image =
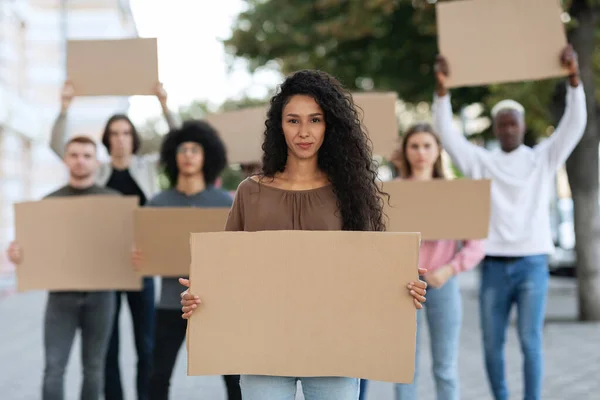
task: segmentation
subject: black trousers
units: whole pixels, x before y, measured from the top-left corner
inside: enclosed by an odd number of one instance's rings
[[[181,318],[181,310],[174,310],[156,309],[156,329],[153,359],[153,369],[150,380],[149,400],[169,400],[169,393],[170,381],[178,353],[185,339],[187,325],[187,321]],[[239,375],[228,375],[223,377],[226,385],[229,400],[242,400],[239,383]]]

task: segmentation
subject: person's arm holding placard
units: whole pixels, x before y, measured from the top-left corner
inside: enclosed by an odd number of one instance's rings
[[[51,150],[61,159],[64,157],[64,145],[66,141],[67,130],[66,130],[68,110],[74,97],[74,89],[72,84],[68,79],[64,84],[61,94],[61,108],[52,128],[51,134],[50,145]]]
[[[462,133],[454,125],[452,108],[448,89],[446,85],[447,78],[451,72],[447,61],[443,56],[439,55],[436,59],[434,70],[437,84],[432,108],[434,129],[437,133],[444,148],[450,156],[453,162],[463,174],[471,178],[479,178],[481,174],[481,165],[482,161],[488,154],[487,150],[468,141]]]
[[[584,90],[579,78],[579,71],[576,53],[570,44],[561,52],[558,62],[568,71],[568,80],[565,111],[553,135],[535,148],[536,153],[542,154],[550,169],[556,169],[562,165],[580,140],[584,133],[587,117],[586,103]],[[450,155],[453,161],[464,174],[472,178],[479,178],[488,152],[484,149],[469,142],[454,126],[450,96],[446,85],[446,81],[451,72],[446,59],[438,54],[435,65],[435,73],[437,84],[433,107],[433,120],[443,145]],[[494,118],[502,109],[503,105],[499,103],[492,112]],[[519,112],[524,114],[524,109]]]
[[[570,44],[561,52],[560,61],[562,66],[568,70],[568,81],[566,89],[565,107],[563,115],[554,132],[550,137],[534,148],[536,152],[543,155],[550,169],[555,170],[565,163],[568,157],[579,142],[584,134],[587,121],[587,117],[586,98],[583,86],[580,82],[578,60],[577,54]]]
[[[168,126],[169,131],[177,129],[181,126],[181,122],[176,113],[171,112],[167,104],[167,100],[168,96],[166,91],[160,82],[156,84],[154,89],[156,97],[159,101],[163,115]],[[149,154],[158,152],[162,143],[163,135],[155,133],[151,137],[144,139],[141,144],[139,151],[139,155]]]

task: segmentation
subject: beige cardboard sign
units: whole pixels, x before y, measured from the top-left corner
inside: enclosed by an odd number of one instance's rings
[[[436,180],[426,181],[396,180],[383,183],[383,191],[390,195],[389,203],[384,196],[385,206],[384,211],[388,218],[387,230],[391,232],[420,232],[423,240],[455,240],[484,239],[488,236],[491,201],[490,197],[491,181],[487,180],[455,179],[457,180]]]
[[[262,151],[261,147],[264,139],[265,123],[268,108],[267,104],[223,113],[207,115],[206,119],[220,134],[227,147],[228,159],[231,163],[245,163],[260,162],[262,158]],[[363,123],[373,144],[373,154],[386,156],[396,144],[398,136],[398,126],[395,111],[397,94],[392,92],[381,93],[365,92],[352,95]]]
[[[138,200],[135,196],[94,195],[77,197],[50,198],[39,201],[15,203],[15,218],[16,240],[21,246],[23,254],[22,264],[16,267],[18,291],[37,290],[68,291],[141,290],[141,278],[134,270],[131,263],[131,251],[133,244],[133,210],[137,208]]]
[[[145,276],[182,277],[189,275],[190,259],[189,237],[192,232],[220,232],[224,229],[230,208],[186,208],[148,207],[137,209],[134,214],[135,238],[136,247],[142,252],[142,262],[141,273]]]
[[[227,150],[227,158],[230,163],[248,163],[261,162],[262,158],[262,151],[261,147],[264,139],[265,122],[268,108],[266,105],[252,107],[221,113],[209,115],[204,119],[217,130],[226,146]]]
[[[73,85],[76,96],[117,96],[154,95],[154,87],[159,80],[158,71],[157,42],[156,38],[134,38],[130,39],[108,40],[68,40],[67,45],[67,75]]]
[[[419,233],[407,233],[328,231],[264,231],[250,232],[196,233],[191,235],[192,264],[190,274],[191,292],[198,295],[203,302],[188,323],[188,375],[250,374],[300,377],[323,376],[344,376],[403,383],[412,382],[414,372],[416,332],[416,310],[406,285],[418,278]]]
[[[559,0],[464,0],[440,2],[436,4],[438,41],[439,51],[448,59],[450,70],[448,87],[460,87],[519,81],[544,79],[563,76],[568,73],[560,64],[559,59],[561,51],[567,44],[564,26],[561,20],[562,9]]]
[[[374,155],[387,156],[393,148],[397,145],[398,135],[398,123],[396,113],[397,94],[393,92],[380,93],[365,92],[361,93],[356,93],[352,94],[355,104],[359,107],[358,111],[360,116],[372,142]]]

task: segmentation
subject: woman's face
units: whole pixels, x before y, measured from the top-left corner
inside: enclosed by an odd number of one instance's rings
[[[133,130],[128,121],[121,119],[117,119],[111,123],[108,129],[109,131],[110,156],[121,157],[130,156],[133,151]]]
[[[183,176],[190,177],[202,173],[204,162],[204,151],[201,145],[195,142],[183,142],[177,147],[176,154],[176,161],[179,174]]]
[[[301,160],[316,158],[324,139],[326,127],[323,110],[321,108],[312,97],[305,95],[295,95],[290,98],[288,102],[284,107],[282,113],[282,127],[288,149],[288,156]]]
[[[432,169],[440,154],[440,149],[434,136],[428,132],[418,132],[411,135],[408,139],[406,145],[406,158],[412,170],[421,170]]]

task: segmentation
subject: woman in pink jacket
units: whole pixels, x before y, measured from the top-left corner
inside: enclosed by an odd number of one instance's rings
[[[458,379],[458,358],[460,330],[462,319],[462,304],[458,281],[456,275],[476,267],[484,256],[483,241],[477,240],[460,241],[450,240],[439,240],[435,241],[422,241],[419,262],[419,268],[426,268],[428,272],[424,277],[428,284],[427,301],[417,315],[418,331],[422,330],[422,319],[426,318],[429,327],[433,369],[438,400],[456,400],[460,399]],[[412,126],[405,134],[401,146],[396,153],[393,161],[399,170],[399,179],[416,180],[447,179],[443,166],[440,142],[429,124],[420,123]],[[412,384],[396,384],[396,400],[417,400],[416,380],[417,376],[415,371],[415,379]],[[419,352],[419,337],[417,337],[417,365]]]

